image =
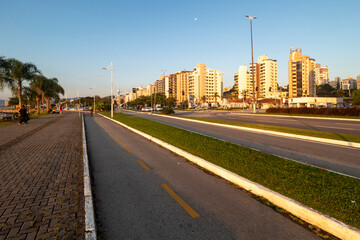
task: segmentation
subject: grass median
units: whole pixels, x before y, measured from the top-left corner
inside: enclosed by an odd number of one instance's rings
[[[160,123],[134,116],[120,113],[114,113],[114,119],[125,124],[155,137],[231,171],[239,175],[293,199],[303,204],[355,227],[360,229],[360,180],[329,172],[321,169],[298,163],[256,151],[227,142],[222,141]]]
[[[315,137],[330,139],[343,141],[360,143],[360,136],[337,133],[326,132],[307,130],[303,129],[286,127],[267,125],[247,123],[242,122],[238,122],[223,120],[205,118],[187,117],[185,118],[196,120],[214,123],[225,124],[244,127],[253,128],[272,131],[301,135]]]

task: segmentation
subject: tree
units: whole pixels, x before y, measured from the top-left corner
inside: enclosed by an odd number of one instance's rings
[[[360,89],[356,90],[353,90],[352,93],[352,104],[355,105],[360,105]]]
[[[40,102],[43,102],[44,98],[45,91],[47,78],[41,75],[37,75],[35,78],[35,79],[32,83],[31,81],[30,87],[36,92],[36,96],[35,97],[37,109],[37,113],[40,114]]]
[[[60,94],[64,95],[64,89],[58,84],[58,80],[56,78],[52,78],[50,79],[46,79],[45,83],[44,96],[46,101],[47,111],[50,111],[51,99],[55,98],[55,101],[59,101],[60,99]]]
[[[217,91],[216,93],[215,91],[214,96],[215,103],[217,103],[217,97],[220,97]]]
[[[19,104],[21,107],[22,103],[22,97],[21,99],[22,94],[23,82],[26,81],[31,81],[35,79],[36,74],[40,73],[40,72],[34,64],[30,63],[23,63],[20,61],[13,58],[9,59],[5,60],[7,59],[2,58],[1,63],[5,69],[2,70],[1,82],[6,84],[9,85],[14,94],[18,96],[19,100]]]
[[[331,86],[328,84],[324,84],[316,86],[316,95],[320,97],[332,97],[336,96],[336,89],[335,89]]]
[[[207,95],[205,95],[201,97],[201,101],[204,103],[205,103],[207,99],[206,96]]]

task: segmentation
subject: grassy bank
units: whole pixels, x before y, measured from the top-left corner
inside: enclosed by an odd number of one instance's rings
[[[360,228],[360,180],[344,176],[270,155],[259,152],[230,143],[218,140],[138,117],[119,113],[114,113],[114,119],[153,136],[229,170],[239,175],[273,190],[326,214],[355,227]]]
[[[308,136],[323,138],[338,140],[342,141],[355,142],[360,143],[360,136],[352,135],[337,133],[323,132],[294,128],[277,126],[257,124],[247,123],[241,122],[237,122],[222,120],[221,120],[205,118],[187,117],[190,119],[198,120],[207,122],[211,122],[215,123],[232,125],[244,127],[254,128],[258,129],[274,131],[294,134]]]

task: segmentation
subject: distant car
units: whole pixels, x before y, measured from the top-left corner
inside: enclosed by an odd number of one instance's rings
[[[142,108],[142,111],[149,112],[153,111],[152,110],[152,108],[150,107],[146,107]]]

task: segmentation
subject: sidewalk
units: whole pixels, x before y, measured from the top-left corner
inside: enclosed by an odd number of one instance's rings
[[[45,124],[49,124],[51,121],[55,121],[59,118],[59,114],[50,114],[52,115],[47,115],[39,118],[31,119],[29,120],[28,124],[23,124],[20,126],[16,123],[7,126],[1,127],[0,128],[0,146],[1,146],[15,139],[24,135],[24,134],[28,134],[37,129],[44,126]]]
[[[83,171],[82,154],[81,121],[77,113],[66,112],[62,115],[52,115],[30,121],[28,125],[16,125],[0,128],[0,236],[0,240],[7,239],[84,239]],[[12,134],[9,142],[3,136]]]

